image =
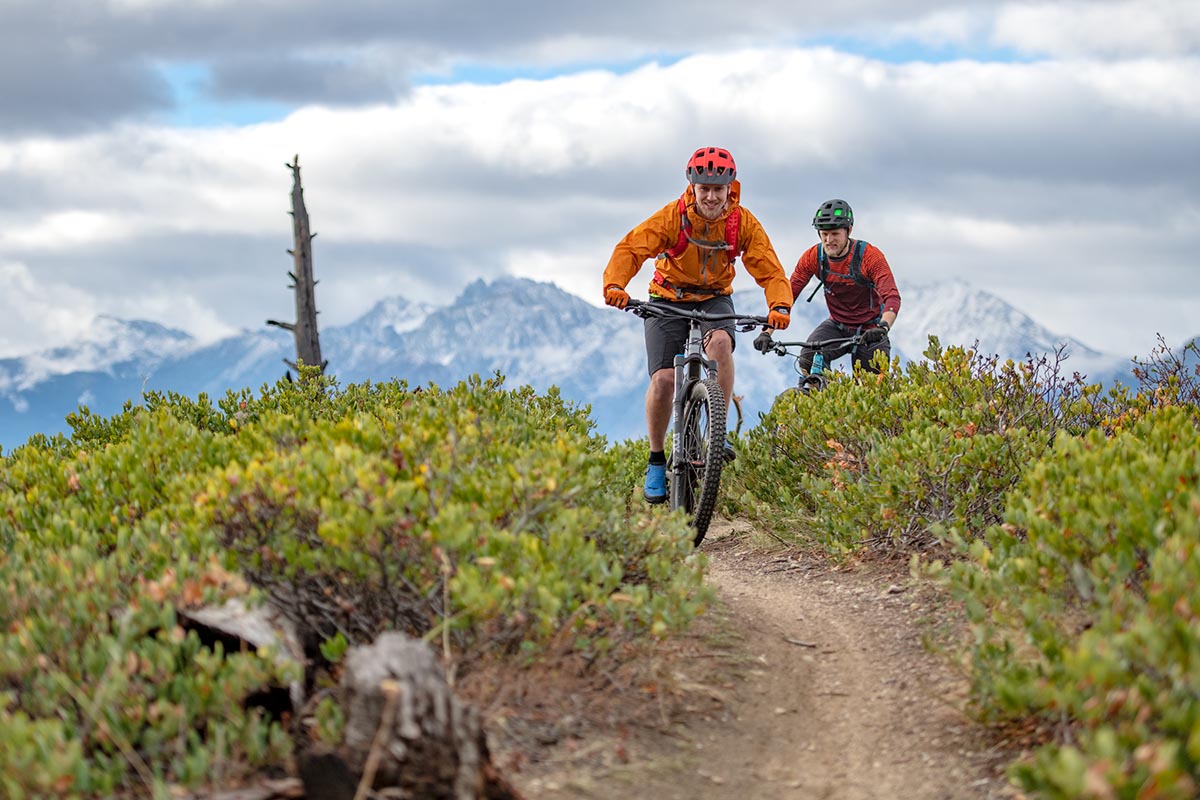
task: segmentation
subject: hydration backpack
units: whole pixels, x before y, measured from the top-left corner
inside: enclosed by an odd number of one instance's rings
[[[738,243],[738,239],[740,224],[740,206],[736,206],[729,214],[725,221],[725,244],[692,239],[691,234],[693,227],[687,214],[686,191],[678,203],[681,219],[681,228],[678,240],[675,245],[663,254],[675,258],[679,257],[686,249],[689,243],[708,249],[717,249],[723,247],[726,251],[732,264],[741,254]]]
[[[850,265],[849,276],[856,284],[869,288],[872,306],[875,307],[875,301],[874,282],[862,274],[862,262],[867,242],[862,240],[856,240],[853,254]],[[830,272],[829,260],[822,244],[817,244],[818,269],[817,274],[818,284],[808,298],[806,302],[811,302],[819,289],[824,286]]]

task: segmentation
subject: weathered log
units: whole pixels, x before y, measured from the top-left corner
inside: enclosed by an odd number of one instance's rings
[[[174,795],[181,798],[185,797],[189,800],[307,800],[302,782],[295,778],[284,778],[282,779],[261,779],[252,785],[226,790],[221,790],[214,792],[206,791],[199,793],[194,792],[189,795]]]
[[[248,608],[238,599],[234,598],[219,606],[207,606],[194,609],[178,608],[177,612],[182,628],[195,630],[204,644],[210,648],[219,641],[227,653],[250,649],[273,648],[276,662],[284,665],[301,667],[297,672],[302,673],[306,662],[300,636],[292,622],[280,610],[268,603]],[[247,705],[263,706],[276,718],[285,710],[293,714],[304,705],[304,684],[298,680],[283,688],[283,698],[276,698],[274,690],[265,690],[247,700]]]
[[[483,730],[476,709],[462,703],[453,693],[431,647],[393,631],[382,635],[372,645],[352,648],[345,657],[338,696],[345,718],[343,742],[336,751],[315,749],[298,755],[299,769],[309,797],[362,798],[369,789],[384,797],[438,800],[519,800],[520,795],[501,777],[491,762]],[[349,795],[351,775],[357,788]]]

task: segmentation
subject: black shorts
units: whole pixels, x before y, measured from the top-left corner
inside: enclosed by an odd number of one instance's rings
[[[675,355],[682,354],[686,344],[689,321],[682,318],[663,318],[649,317],[644,320],[644,326],[648,368],[650,376],[660,369],[673,369]],[[726,314],[735,314],[732,298],[726,294],[698,302],[676,302],[651,297],[650,302],[654,304],[664,304],[690,310],[701,310],[709,313]],[[734,322],[726,321],[700,323],[705,335],[711,330],[724,330],[728,333],[732,342],[736,346]]]

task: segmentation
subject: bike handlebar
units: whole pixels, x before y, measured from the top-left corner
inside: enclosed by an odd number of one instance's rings
[[[861,343],[863,336],[863,332],[847,337],[830,339],[819,341],[792,341],[786,342],[772,340],[769,331],[764,331],[755,341],[755,348],[764,354],[772,352],[779,356],[796,355],[788,352],[787,348],[794,347],[817,350],[821,350],[827,347]]]
[[[679,308],[668,304],[656,304],[631,298],[623,309],[643,318],[674,316],[705,322],[733,321],[738,329],[744,332],[751,330],[755,327],[768,325],[768,317],[738,314],[716,313]]]

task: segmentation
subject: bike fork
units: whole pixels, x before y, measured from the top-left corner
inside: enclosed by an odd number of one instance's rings
[[[691,384],[686,378],[684,356],[678,354],[675,359],[675,391],[672,407],[672,443],[668,466],[668,491],[671,509],[680,507],[682,499],[680,495],[685,482],[686,465],[682,450],[682,438],[683,412],[686,396]]]
[[[684,419],[684,411],[687,399],[694,384],[700,381],[705,373],[710,375],[715,371],[716,363],[706,358],[700,353],[693,353],[689,355],[677,354],[674,360],[675,382],[675,391],[672,407],[672,446],[668,467],[668,490],[671,508],[679,508],[683,503],[688,466],[682,447]]]

